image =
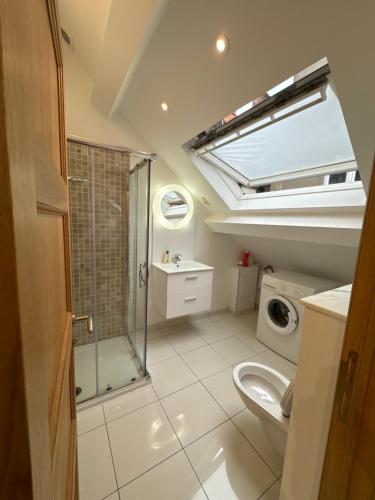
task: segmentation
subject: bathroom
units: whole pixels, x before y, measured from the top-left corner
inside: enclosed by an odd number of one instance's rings
[[[130,372],[116,381],[116,373],[135,363],[110,353],[99,339],[96,376],[100,381],[94,399],[85,397],[78,408],[78,461],[81,498],[156,498],[152,492],[160,488],[160,498],[279,498],[286,443],[277,451],[256,415],[250,411],[237,392],[233,379],[233,371],[239,363],[250,361],[273,368],[289,381],[296,377],[296,360],[256,337],[263,268],[301,273],[322,279],[321,291],[352,283],[365,201],[361,183],[344,215],[332,213],[329,224],[323,215],[301,227],[298,217],[275,221],[280,212],[265,220],[263,225],[251,220],[252,214],[243,210],[231,215],[237,217],[235,229],[229,218],[228,197],[210,181],[215,172],[205,170],[192,160],[189,145],[200,132],[254,96],[246,89],[216,107],[217,101],[205,106],[208,95],[201,97],[190,124],[182,119],[189,109],[176,91],[183,82],[171,85],[171,48],[164,45],[173,35],[173,20],[179,24],[189,9],[180,2],[168,4],[116,112],[106,119],[101,106],[105,106],[104,73],[93,53],[91,63],[97,63],[97,75],[90,78],[88,62],[79,52],[80,32],[72,32],[74,10],[62,1],[61,24],[74,41],[73,49],[64,43],[64,55],[68,137],[90,139],[93,143],[115,145],[156,154],[143,170],[150,169],[149,222],[145,218],[148,178],[135,196],[144,196],[141,218],[131,203],[132,192],[129,188],[128,225],[134,220],[141,239],[135,246],[142,255],[127,265],[134,270],[128,286],[138,289],[133,306],[128,303],[126,312],[137,315],[134,346],[139,354],[146,347],[146,363],[141,374]],[[346,125],[336,108],[332,124],[315,139],[328,155],[326,162],[355,160],[347,136],[335,141],[330,153],[323,137],[332,130]],[[206,63],[222,79],[222,66],[233,64],[230,59],[237,49],[229,28],[224,41],[230,47],[221,54],[215,47],[216,33],[204,38]],[[167,266],[185,266],[191,261],[206,265],[208,269],[189,268],[183,281],[174,283],[179,274],[166,274],[162,259],[169,259]],[[168,199],[173,194],[182,200],[184,218],[167,214]],[[75,361],[77,375],[87,376],[87,368],[80,360],[77,346]],[[245,250],[250,250],[249,269],[237,267]],[[136,281],[144,279],[144,261],[149,271],[148,292]],[[158,79],[153,74],[153,63],[164,56],[167,60],[158,69]],[[179,293],[187,283],[190,288],[182,305],[178,304]],[[191,48],[188,72],[194,72],[196,51]],[[309,155],[308,148],[298,151],[298,141],[287,145],[301,155]],[[314,120],[330,119],[325,116],[296,126],[310,131]],[[290,76],[284,68],[278,81],[268,80],[278,84]],[[143,321],[147,293],[147,340]],[[130,152],[131,168],[141,159]],[[313,58],[311,71],[322,71]],[[235,479],[230,472],[231,468],[241,471]],[[188,46],[180,37],[180,51]],[[221,475],[222,464],[226,464],[227,474]],[[302,324],[302,312],[297,307],[298,319]],[[238,81],[233,79],[225,83],[238,86]],[[148,255],[144,254],[147,243],[144,238],[148,234]],[[190,82],[190,106],[194,87]],[[179,477],[174,485],[167,477]],[[113,375],[106,371],[105,363],[113,370]],[[92,373],[96,356],[91,356]],[[260,96],[269,88],[261,86]],[[107,372],[111,379],[101,381]],[[241,279],[245,289],[239,293]],[[283,498],[292,498],[286,491]],[[105,71],[114,70],[106,64]],[[121,198],[113,200],[121,205]]]
[[[305,500],[345,498],[332,489],[336,420],[352,422],[350,401],[358,354],[347,345],[356,305],[352,291],[366,285],[365,243],[371,227],[364,224],[371,183],[375,114],[370,103],[375,74],[368,64],[373,42],[368,20],[375,8],[368,6],[368,13],[343,9],[338,4],[290,5],[289,16],[279,3],[168,0],[120,1],[48,0],[50,22],[58,10],[60,63],[63,72],[64,145],[59,149],[66,166],[61,169],[67,201],[49,211],[49,192],[37,178],[46,200],[36,203],[43,222],[52,214],[63,217],[62,228],[40,239],[56,260],[44,268],[42,303],[57,311],[64,301],[57,298],[49,271],[57,269],[67,295],[66,342],[54,348],[56,369],[49,378],[50,389],[39,393],[48,400],[52,465],[57,464],[64,441],[60,413],[70,405],[71,425],[68,465],[72,489],[39,498],[79,498],[83,500],[231,500]],[[36,323],[45,340],[54,320]],[[60,472],[53,472],[52,484],[60,484]],[[52,246],[54,237],[66,254],[62,265],[63,252]]]

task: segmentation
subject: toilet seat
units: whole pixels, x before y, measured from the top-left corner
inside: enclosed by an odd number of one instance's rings
[[[234,383],[244,403],[254,414],[260,418],[269,420],[281,430],[286,433],[288,432],[289,422],[289,418],[283,416],[281,412],[280,402],[281,398],[290,382],[284,375],[270,367],[259,363],[251,362],[239,363],[234,369],[233,374]]]

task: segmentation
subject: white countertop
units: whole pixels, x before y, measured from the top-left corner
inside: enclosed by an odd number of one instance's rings
[[[159,269],[167,274],[172,274],[188,272],[196,272],[203,271],[214,270],[214,268],[196,261],[192,260],[184,260],[179,263],[179,265],[172,263],[152,263],[153,266]]]
[[[304,298],[301,301],[306,307],[317,310],[326,314],[345,321],[347,317],[351,294],[352,284],[330,290]]]

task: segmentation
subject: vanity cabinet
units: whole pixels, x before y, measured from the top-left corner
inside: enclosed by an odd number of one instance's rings
[[[184,263],[182,263],[182,268],[174,268],[169,264],[153,264],[152,271],[152,283],[153,305],[166,319],[169,319],[207,311],[211,309],[212,295],[213,268],[202,264],[194,268],[193,264],[184,269]]]
[[[346,320],[350,301],[351,285],[307,297],[301,300],[305,307],[303,326],[301,336],[299,359],[296,377],[294,395],[280,495],[280,500],[318,500],[320,483],[334,402],[336,385],[345,333]]]

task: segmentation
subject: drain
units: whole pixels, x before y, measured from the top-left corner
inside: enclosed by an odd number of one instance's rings
[[[82,392],[82,388],[78,386],[76,386],[75,390],[76,396],[79,396]]]
[[[108,392],[112,390],[112,386],[109,384],[107,384],[106,391]]]

